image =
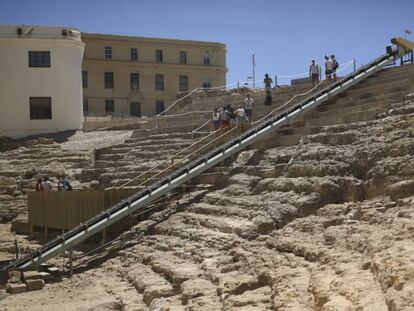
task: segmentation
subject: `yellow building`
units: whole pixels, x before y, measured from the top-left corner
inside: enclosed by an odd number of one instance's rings
[[[84,114],[90,116],[104,116],[110,114],[121,116],[150,116],[161,112],[174,102],[177,93],[201,87],[212,87],[226,85],[226,46],[221,43],[181,40],[135,37],[99,34],[82,33],[82,39],[85,44],[85,50],[82,75],[84,103]]]

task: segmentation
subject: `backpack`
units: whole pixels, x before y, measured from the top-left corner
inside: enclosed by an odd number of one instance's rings
[[[333,69],[335,69],[335,70],[339,67],[339,63],[335,60],[334,59],[333,65]]]

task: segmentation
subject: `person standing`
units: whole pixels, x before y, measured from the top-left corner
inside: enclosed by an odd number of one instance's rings
[[[52,191],[52,186],[49,180],[49,177],[47,176],[45,177],[44,177],[42,185],[43,189],[44,192],[48,192]]]
[[[43,180],[41,179],[37,179],[36,188],[35,188],[37,192],[42,192],[44,191],[42,183],[43,183]]]
[[[272,80],[266,72],[264,79],[265,90],[271,90],[271,86],[273,82]]]
[[[217,108],[215,108],[212,116],[212,119],[214,131],[218,130],[220,126],[220,113],[219,113]]]
[[[227,107],[223,107],[221,112],[220,115],[220,129],[231,129],[230,122],[229,113],[226,108]]]
[[[250,121],[249,120],[246,114],[245,109],[240,105],[236,111],[235,110],[236,118],[236,125],[240,127],[241,131],[244,131],[246,129],[245,124]]]
[[[250,123],[252,119],[252,113],[253,109],[254,99],[249,95],[251,94],[247,94],[245,99],[244,102],[244,110],[247,117],[249,121]]]
[[[319,82],[319,78],[320,74],[319,69],[319,65],[314,61],[316,60],[312,60],[309,69],[309,75],[311,79],[314,88]]]
[[[65,183],[64,178],[64,176],[62,175],[60,176],[58,176],[58,182],[57,187],[58,191],[66,191]]]
[[[325,72],[326,78],[328,82],[328,83],[332,82],[333,65],[328,55],[325,55]]]
[[[332,65],[332,69],[333,79],[334,83],[337,79],[336,72],[337,68],[338,70],[339,64],[336,59],[335,56],[336,55],[331,55],[330,58]]]
[[[67,176],[63,175],[63,183],[66,191],[72,191],[73,189],[69,181],[66,177]]]

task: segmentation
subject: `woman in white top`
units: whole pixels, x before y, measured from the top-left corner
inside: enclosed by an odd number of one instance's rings
[[[215,108],[213,114],[212,119],[214,131],[218,130],[220,126],[220,113],[219,113],[217,108]]]

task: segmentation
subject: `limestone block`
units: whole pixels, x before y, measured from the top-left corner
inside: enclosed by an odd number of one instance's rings
[[[42,278],[39,272],[37,271],[27,271],[23,272],[23,279],[24,281],[31,280],[35,280],[40,279]]]
[[[410,196],[414,193],[414,180],[405,180],[391,185],[387,187],[386,192],[393,200]]]
[[[45,283],[43,279],[28,279],[30,280],[26,280],[27,289],[28,291],[41,290],[45,285]]]
[[[47,267],[47,272],[49,272],[52,276],[56,277],[60,277],[61,276],[61,272],[58,268],[54,267],[49,267],[48,269]]]
[[[9,271],[8,274],[9,283],[21,283],[21,272],[19,271]]]
[[[215,287],[209,280],[203,279],[191,279],[186,281],[181,284],[182,298],[182,300],[183,304],[187,304],[189,300],[197,297],[204,296],[216,296],[216,292]]]
[[[146,303],[148,307],[155,298],[166,297],[172,296],[174,294],[172,286],[169,284],[165,284],[167,285],[155,285],[147,287],[144,292],[144,296],[143,299],[145,303]]]
[[[6,287],[6,291],[10,293],[10,294],[14,294],[26,292],[27,290],[26,284],[20,283],[7,283]]]

